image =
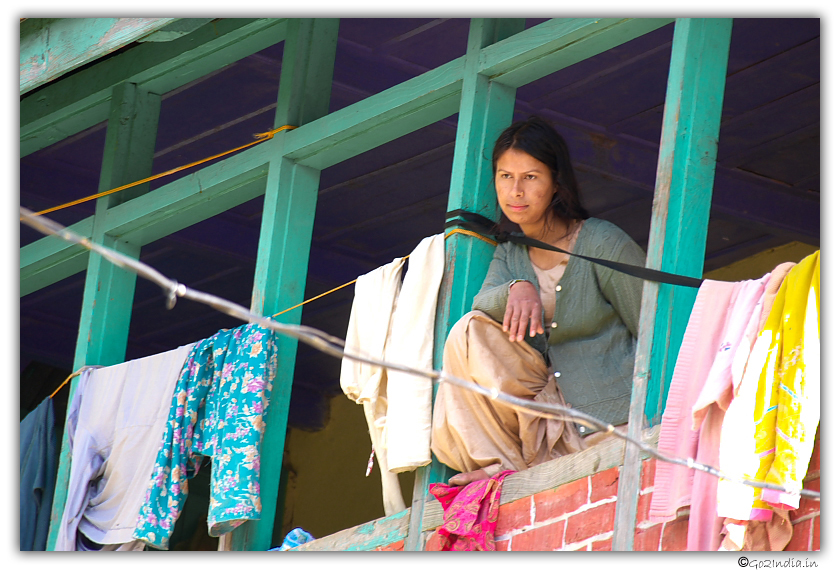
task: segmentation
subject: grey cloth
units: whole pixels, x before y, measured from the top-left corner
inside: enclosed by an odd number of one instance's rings
[[[643,280],[582,259],[571,257],[565,272],[558,283],[562,290],[556,292],[556,306],[553,324],[546,327],[546,334],[525,338],[529,344],[547,356],[565,401],[574,408],[615,425],[626,423],[628,419]],[[528,280],[539,291],[539,283],[530,260],[526,246],[506,242],[498,246],[481,289],[474,299],[472,308],[486,313],[499,322],[503,320],[508,298],[510,282],[515,279]],[[582,225],[573,253],[644,266],[646,257],[644,251],[622,229],[607,221],[589,217]],[[590,428],[579,429],[582,436],[593,432]]]
[[[20,551],[45,550],[47,541],[55,484],[57,464],[55,424],[53,404],[51,398],[46,398],[20,422]]]
[[[68,448],[72,458],[67,486],[67,497],[55,544],[55,551],[74,551],[81,547],[87,549],[115,549],[106,545],[127,545],[119,550],[141,547],[132,537],[139,511],[145,497],[172,403],[174,388],[192,345],[190,344],[174,350],[103,368],[83,371],[67,413]],[[78,533],[83,533],[90,541],[86,544],[80,541]]]

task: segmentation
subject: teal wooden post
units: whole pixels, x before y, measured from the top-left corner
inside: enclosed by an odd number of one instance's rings
[[[84,365],[111,365],[124,362],[136,279],[134,274],[119,268],[94,253],[89,256],[73,369],[77,370]],[[137,88],[135,84],[121,84],[114,89],[112,99],[99,186],[99,191],[105,191],[151,175],[160,104],[160,96]],[[132,257],[139,258],[140,247],[106,234],[104,230],[108,209],[148,191],[148,183],[97,199],[93,225],[92,240]],[[65,430],[61,451],[47,549],[53,551],[66,499],[70,465],[70,458],[67,440],[69,434]],[[78,376],[70,383],[69,396],[71,402],[78,382]]]
[[[682,71],[683,98],[687,94],[692,98],[681,102],[674,118],[677,128],[661,141],[658,179],[667,176],[670,180],[670,189],[663,236],[656,236],[664,244],[661,252],[662,268],[667,271],[697,277],[702,276],[718,145],[721,115],[732,23],[732,19],[704,19],[678,23],[681,33],[679,37],[675,34],[674,50],[681,56],[676,63]],[[697,289],[661,284],[656,306],[669,309],[657,311],[650,381],[645,414],[652,424],[660,423],[678,353],[696,295]],[[663,172],[669,160],[674,164],[671,172]],[[680,112],[688,111],[689,121]]]
[[[490,160],[493,145],[500,132],[511,123],[515,100],[515,88],[501,85],[478,73],[481,49],[525,29],[525,20],[472,19],[470,27],[448,204],[448,210],[465,209],[495,219],[497,209]],[[495,249],[486,242],[461,234],[453,234],[446,242],[446,262],[436,318],[435,333],[434,367],[439,370],[442,365],[443,346],[446,335],[456,321],[471,308],[473,298],[480,288]],[[444,482],[452,471],[433,457],[432,464],[417,470],[408,533],[405,543],[405,550],[423,550],[424,546],[421,534],[422,520],[429,482]]]
[[[732,19],[678,19],[675,28],[665,105],[646,267],[698,277],[702,274],[717,151],[721,113],[732,24]],[[660,418],[668,385],[660,380],[670,374],[674,363],[666,363],[666,353],[672,351],[675,360],[697,290],[645,282],[643,293],[628,434],[640,440],[646,400],[650,399],[654,418]],[[628,443],[620,476],[612,550],[620,551],[633,550],[641,462],[639,448]]]
[[[270,161],[260,236],[251,307],[251,311],[269,316],[303,301],[320,175],[320,171],[297,164],[279,155]],[[289,22],[282,63],[275,128],[286,124],[300,126],[328,113],[328,109],[339,23],[338,19],[296,19]],[[277,507],[283,455],[297,344],[293,339],[278,334],[279,361],[267,415],[261,455],[261,519],[244,524],[235,530],[232,537],[234,550],[266,550],[271,547]],[[278,320],[287,324],[300,324],[302,310],[298,308],[279,316]],[[282,145],[282,133],[278,141]]]

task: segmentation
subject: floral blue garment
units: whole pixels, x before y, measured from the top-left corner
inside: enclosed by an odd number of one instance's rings
[[[197,473],[203,456],[213,457],[212,465],[208,529],[210,536],[219,536],[232,530],[247,520],[259,519],[261,510],[259,478],[260,448],[264,426],[263,416],[268,406],[277,363],[276,345],[273,332],[255,324],[248,324],[229,331],[223,331],[196,344],[189,355],[176,385],[169,417],[148,489],[145,502],[140,511],[133,537],[159,549],[167,549],[175,522],[180,514],[188,493],[188,480]]]

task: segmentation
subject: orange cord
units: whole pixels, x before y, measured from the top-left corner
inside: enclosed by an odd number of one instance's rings
[[[244,149],[273,138],[275,134],[284,130],[290,130],[298,127],[290,125],[285,125],[274,130],[263,133],[258,133],[254,135],[257,140],[238,147],[186,165],[181,166],[153,176],[93,195],[50,208],[34,213],[35,216],[46,214],[112,194],[126,189],[170,175],[196,166]]]

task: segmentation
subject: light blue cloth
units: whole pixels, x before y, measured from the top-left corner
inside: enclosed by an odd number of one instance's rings
[[[260,449],[264,427],[263,416],[268,406],[277,363],[276,345],[273,332],[254,323],[228,331],[221,331],[212,337],[196,344],[187,359],[173,395],[169,419],[149,485],[146,500],[140,511],[134,537],[158,549],[168,549],[170,537],[187,497],[187,482],[199,469],[202,455],[213,457],[207,531],[212,536],[219,536],[232,530],[247,520],[259,519],[261,510],[259,481]]]

